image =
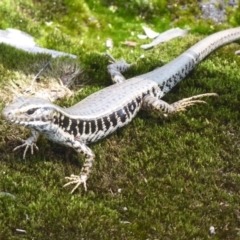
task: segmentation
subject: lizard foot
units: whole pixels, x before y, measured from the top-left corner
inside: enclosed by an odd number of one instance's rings
[[[172,105],[174,108],[174,112],[176,112],[185,111],[187,107],[201,103],[202,104],[206,104],[206,102],[202,100],[197,100],[200,98],[212,96],[218,96],[218,94],[214,93],[207,93],[205,94],[201,94],[190,97],[189,98],[185,98],[172,104]]]
[[[69,182],[64,185],[63,187],[65,187],[72,184],[76,184],[74,188],[72,189],[71,194],[72,194],[82,183],[85,190],[86,192],[87,190],[86,182],[87,180],[87,176],[85,175],[73,175],[73,174],[69,177],[65,177],[65,179],[69,181]]]
[[[25,148],[23,155],[23,159],[25,159],[26,154],[29,148],[31,149],[31,154],[35,153],[34,152],[34,147],[37,151],[39,150],[35,142],[32,142],[32,139],[29,139],[25,140],[21,138],[17,137],[14,138],[22,142],[23,144],[20,145],[14,148],[13,151],[15,151],[21,148],[22,148],[26,147]]]

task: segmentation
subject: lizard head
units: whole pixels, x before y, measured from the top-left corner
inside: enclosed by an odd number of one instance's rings
[[[33,127],[42,126],[50,123],[53,118],[53,115],[56,110],[55,105],[48,101],[44,99],[40,98],[35,98],[19,97],[14,101],[3,109],[2,112],[2,116],[5,120],[14,124],[30,127],[35,128]]]

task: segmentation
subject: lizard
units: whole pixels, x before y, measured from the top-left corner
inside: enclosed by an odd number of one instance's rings
[[[48,101],[40,98],[34,98],[20,97],[7,106],[2,111],[2,117],[9,122],[15,124],[24,126],[31,129],[32,135],[26,140],[20,139],[22,143],[13,150],[25,147],[23,158],[26,156],[26,152],[30,149],[32,154],[34,149],[38,149],[36,143],[40,134],[48,139],[58,143],[72,148],[79,154],[84,156],[85,160],[82,167],[79,175],[73,175],[66,177],[67,182],[64,187],[75,184],[71,192],[72,193],[81,185],[87,190],[86,182],[92,170],[95,157],[94,152],[90,149],[88,145],[106,137],[118,129],[128,124],[136,115],[140,109],[148,109],[164,113],[171,114],[186,110],[187,107],[201,103],[206,103],[200,98],[211,96],[217,96],[217,93],[210,93],[200,94],[169,104],[161,99],[165,95],[193,69],[196,65],[212,52],[221,46],[234,41],[240,38],[240,27],[238,27],[215,33],[201,40],[167,64],[144,74],[125,80],[119,71],[124,70],[130,66],[124,61],[114,62],[108,66],[108,70],[113,80],[114,84],[92,94],[76,104],[68,108],[63,108]]]

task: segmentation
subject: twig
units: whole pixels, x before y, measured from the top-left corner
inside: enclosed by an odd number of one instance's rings
[[[40,70],[35,76],[33,79],[29,88],[25,90],[25,93],[27,93],[31,92],[34,84],[36,80],[40,75],[47,67],[50,63],[50,59]]]

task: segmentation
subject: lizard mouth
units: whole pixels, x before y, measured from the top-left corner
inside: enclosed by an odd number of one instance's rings
[[[22,126],[31,127],[39,126],[48,124],[51,119],[48,119],[48,118],[44,116],[40,117],[28,116],[24,116],[24,114],[23,113],[17,114],[14,109],[7,107],[2,110],[2,118],[8,122],[14,124]]]
[[[28,124],[29,123],[25,120],[27,119],[21,118],[19,118],[13,117],[11,113],[5,115],[3,112],[2,115],[3,119],[4,119],[9,122],[13,124],[15,124],[23,126],[27,126]]]
[[[13,124],[15,124],[23,126],[28,126],[30,122],[31,121],[34,119],[27,119],[21,116],[17,117],[14,111],[14,109],[10,109],[9,107],[5,107],[2,111],[2,118],[7,121]]]
[[[27,126],[28,124],[24,121],[16,119],[11,119],[10,121],[11,123],[23,126]]]
[[[3,119],[12,123],[14,123],[18,120],[17,119],[13,117],[13,114],[11,110],[7,107],[3,109],[2,112],[2,117]]]

